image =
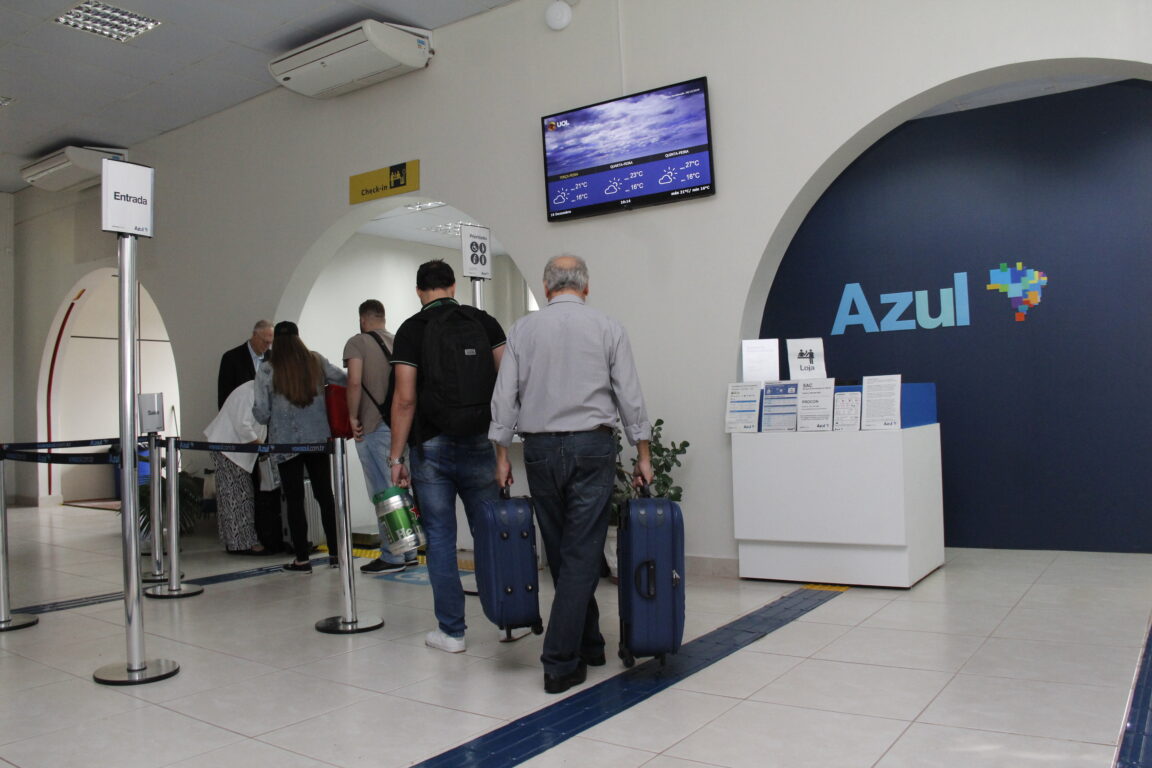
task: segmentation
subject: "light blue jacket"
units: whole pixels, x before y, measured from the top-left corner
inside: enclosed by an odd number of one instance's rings
[[[301,407],[293,404],[273,390],[273,370],[269,361],[264,361],[256,371],[253,414],[257,422],[268,425],[268,443],[295,444],[324,443],[331,435],[324,400],[323,389],[319,390],[307,406]],[[315,353],[323,368],[326,383],[346,384],[346,373],[341,369],[336,367],[321,355]]]

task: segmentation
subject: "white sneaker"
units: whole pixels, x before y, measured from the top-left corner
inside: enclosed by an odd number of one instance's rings
[[[450,653],[463,653],[466,649],[465,637],[453,637],[446,634],[442,631],[437,629],[426,634],[425,641],[425,645],[429,647],[438,649]]]

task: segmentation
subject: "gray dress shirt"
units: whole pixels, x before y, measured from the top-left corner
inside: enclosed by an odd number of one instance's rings
[[[515,432],[523,434],[590,431],[603,426],[614,427],[618,412],[630,444],[651,438],[651,430],[627,334],[616,320],[589,306],[577,295],[561,294],[554,296],[546,307],[517,321],[509,333],[493,395],[489,438],[502,445],[509,445]]]

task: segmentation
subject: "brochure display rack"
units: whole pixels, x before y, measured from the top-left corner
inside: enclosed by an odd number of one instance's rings
[[[944,562],[939,424],[933,423],[898,430],[821,432],[733,433],[732,437],[735,532],[739,548],[740,577],[908,588]]]

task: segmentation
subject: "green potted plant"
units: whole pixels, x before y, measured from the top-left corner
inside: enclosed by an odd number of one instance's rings
[[[671,473],[674,467],[682,466],[680,459],[687,451],[690,442],[663,441],[664,421],[658,418],[653,424],[650,445],[653,481],[650,487],[651,496],[678,502],[682,499],[683,488],[675,483]],[[616,532],[624,507],[629,499],[638,497],[639,493],[631,481],[637,460],[633,457],[630,469],[626,471],[622,461],[623,447],[619,431],[616,435],[617,458],[614,490],[611,504],[609,536],[605,546],[605,558],[610,575],[615,580],[617,576],[616,567]]]

